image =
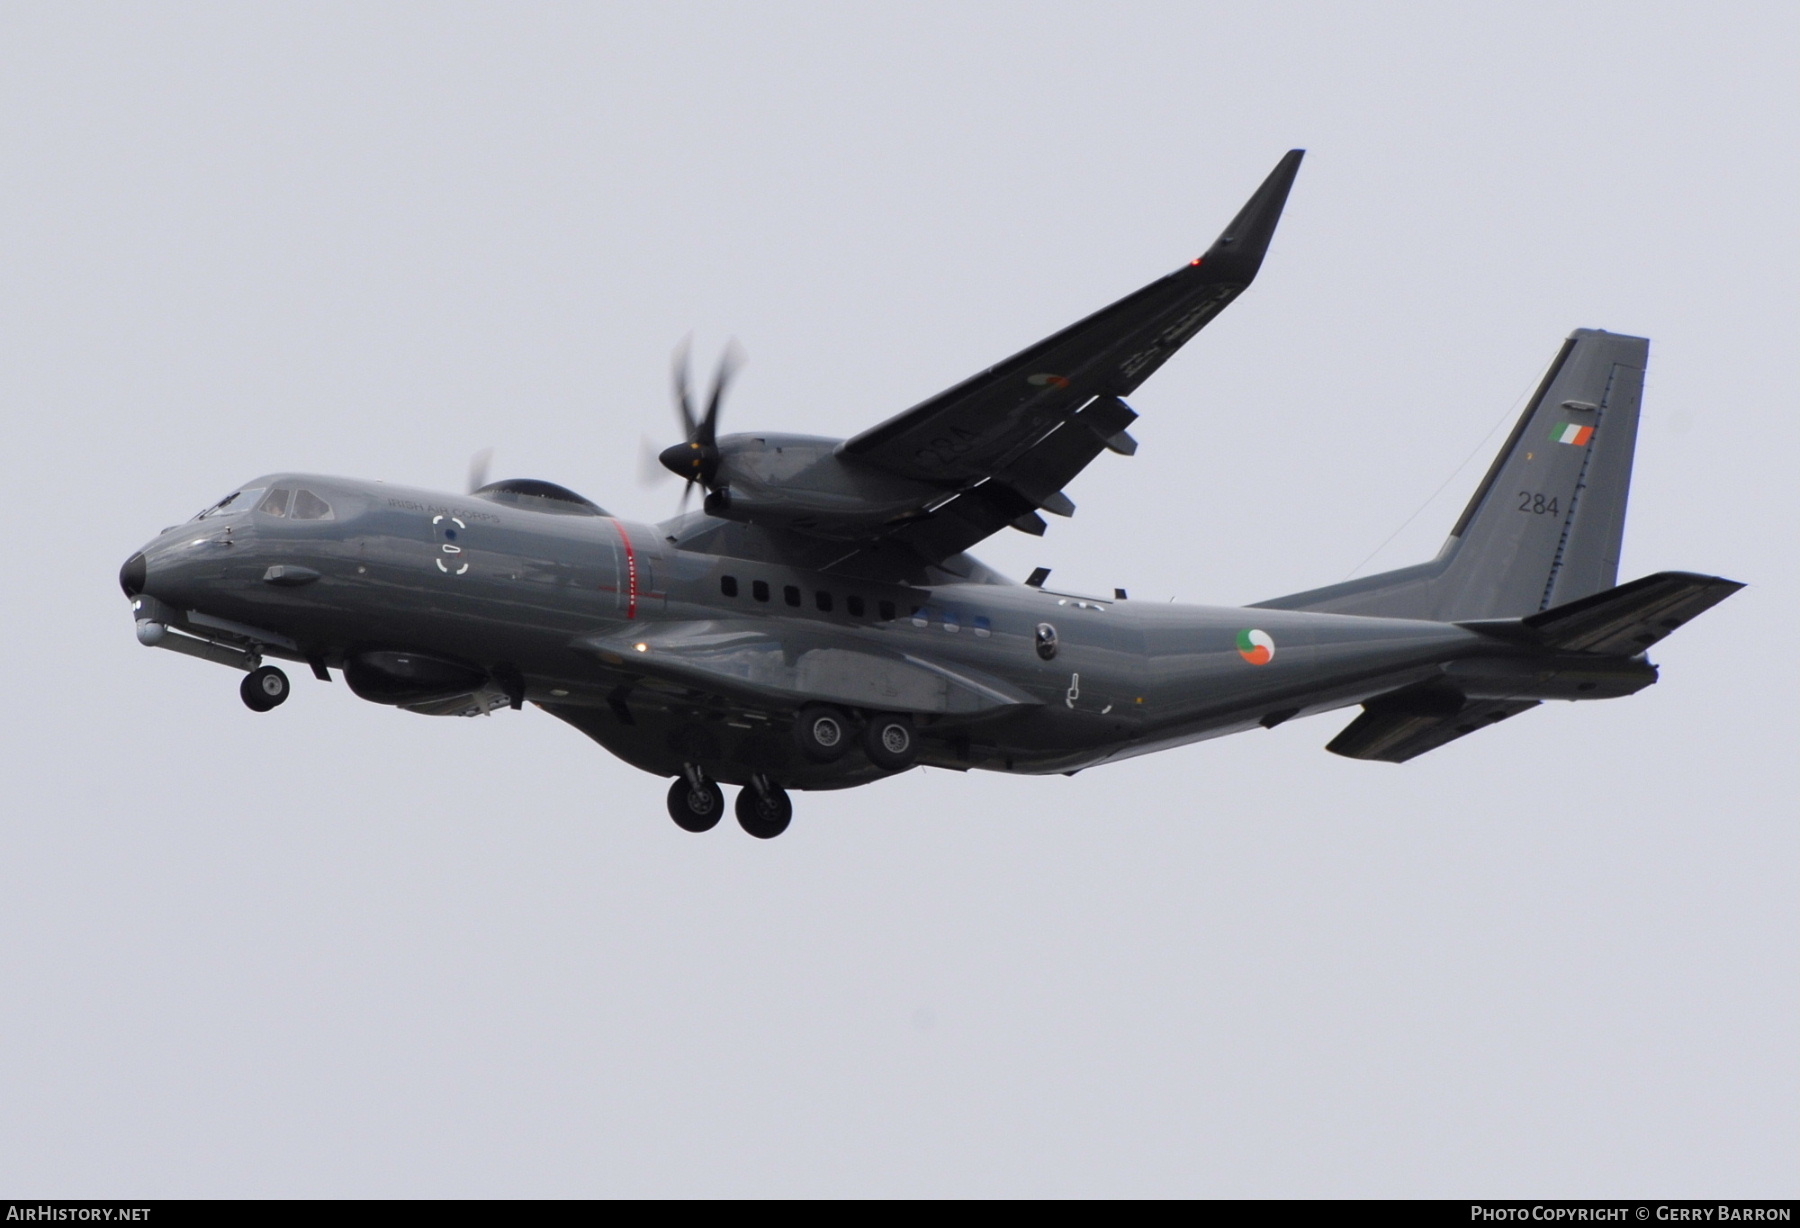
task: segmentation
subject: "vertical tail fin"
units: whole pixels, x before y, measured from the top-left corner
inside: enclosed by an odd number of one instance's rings
[[[1648,346],[1647,339],[1581,328],[1570,335],[1436,559],[1427,563],[1259,603],[1264,607],[1448,621],[1521,617],[1612,587],[1616,581]]]

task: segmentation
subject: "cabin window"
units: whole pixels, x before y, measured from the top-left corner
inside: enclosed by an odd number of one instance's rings
[[[755,580],[752,585],[752,595],[757,602],[768,602],[770,598],[770,591],[767,582],[762,580]]]
[[[723,575],[720,582],[721,592],[726,597],[736,597],[738,593],[738,584],[736,578],[730,575]]]
[[[291,517],[297,520],[315,521],[336,519],[331,506],[324,500],[309,490],[301,489],[295,492],[292,506]]]
[[[973,621],[973,634],[979,638],[988,638],[991,634],[991,623],[989,618],[985,616],[976,616]]]
[[[887,600],[883,600],[878,603],[880,621],[893,621],[896,616],[896,608],[894,602]]]
[[[832,594],[824,590],[818,590],[815,594],[815,604],[819,611],[828,613],[832,611],[834,603]]]
[[[789,607],[798,607],[802,604],[801,591],[796,585],[784,586],[784,600]]]
[[[861,618],[865,612],[864,599],[858,595],[849,595],[846,599],[846,609],[851,616]]]

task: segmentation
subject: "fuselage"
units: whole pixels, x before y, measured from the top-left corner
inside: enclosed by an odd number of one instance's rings
[[[311,475],[274,475],[250,483],[227,506],[163,533],[141,551],[139,606],[191,635],[255,643],[261,653],[352,671],[405,652],[467,670],[464,694],[412,703],[365,684],[358,693],[432,713],[490,711],[498,698],[539,703],[641,768],[672,776],[694,763],[715,779],[738,783],[763,770],[795,788],[829,788],[860,783],[880,774],[856,755],[830,766],[787,756],[784,730],[810,677],[846,707],[869,686],[863,707],[903,709],[919,722],[926,763],[1019,772],[1060,772],[1347,705],[1455,670],[1464,692],[1555,693],[1566,684],[1501,640],[1454,624],[1302,612],[1147,603],[1067,594],[1002,582],[892,583],[683,547],[675,526],[628,522],[588,505],[533,498],[498,500]],[[678,627],[734,644],[774,645],[785,681],[766,684],[716,655],[686,669],[724,669],[719,687],[663,670],[659,634]],[[844,668],[873,670],[873,682],[841,682]],[[1644,684],[1608,683],[1613,694]]]

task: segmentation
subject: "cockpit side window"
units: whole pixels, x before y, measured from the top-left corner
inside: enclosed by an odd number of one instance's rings
[[[291,489],[278,487],[269,492],[257,509],[261,513],[274,517],[286,517],[288,504],[291,493]]]
[[[309,490],[300,489],[295,492],[292,505],[291,518],[298,520],[315,521],[336,519],[333,510],[327,502]]]

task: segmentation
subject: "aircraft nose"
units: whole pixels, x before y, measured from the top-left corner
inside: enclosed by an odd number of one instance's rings
[[[134,598],[141,594],[147,581],[147,559],[141,551],[132,555],[120,568],[119,579],[122,588],[127,598]]]

